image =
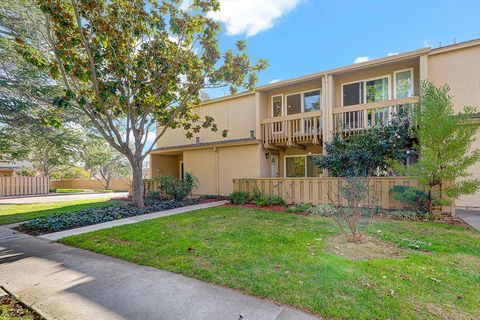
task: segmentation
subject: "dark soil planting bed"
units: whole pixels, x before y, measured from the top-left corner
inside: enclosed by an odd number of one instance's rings
[[[183,201],[167,200],[155,200],[147,199],[144,208],[136,208],[129,204],[107,206],[99,208],[94,208],[68,213],[60,214],[28,221],[15,228],[18,231],[34,235],[38,235],[62,231],[105,222],[151,213],[161,211],[197,204],[215,201],[217,199],[205,198],[198,198],[194,199],[188,199]]]

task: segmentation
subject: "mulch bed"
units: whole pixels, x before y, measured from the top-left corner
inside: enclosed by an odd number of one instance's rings
[[[11,318],[41,320],[45,320],[42,316],[33,310],[24,305],[17,300],[12,296],[12,295],[8,294],[0,297],[0,319],[9,319]],[[5,306],[7,307],[4,312]]]

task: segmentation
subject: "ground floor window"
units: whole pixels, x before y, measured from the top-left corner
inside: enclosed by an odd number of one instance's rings
[[[284,177],[317,177],[322,174],[322,170],[315,165],[313,159],[314,155],[297,155],[293,156],[285,156]]]

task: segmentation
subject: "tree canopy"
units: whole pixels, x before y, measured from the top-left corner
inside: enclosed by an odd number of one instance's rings
[[[214,0],[196,0],[185,10],[178,0],[160,1],[124,0],[72,1],[54,0],[43,0],[38,2],[44,16],[41,23],[45,30],[44,38],[47,43],[32,43],[22,34],[14,31],[19,28],[11,24],[9,32],[16,34],[15,40],[16,48],[28,63],[48,73],[50,77],[63,84],[67,90],[53,101],[58,110],[66,109],[79,111],[89,119],[97,134],[101,136],[114,148],[127,157],[133,169],[133,202],[139,206],[143,206],[142,183],[142,162],[149,152],[168,129],[182,127],[189,138],[202,129],[217,130],[214,119],[208,116],[202,119],[194,112],[193,107],[200,103],[201,92],[206,88],[229,86],[232,94],[239,89],[252,90],[257,79],[257,73],[266,67],[266,62],[261,59],[252,65],[246,51],[245,41],[236,42],[236,50],[220,51],[218,44],[221,28],[220,24],[211,18],[211,13],[219,10],[219,2]],[[147,138],[159,126],[153,143]]]

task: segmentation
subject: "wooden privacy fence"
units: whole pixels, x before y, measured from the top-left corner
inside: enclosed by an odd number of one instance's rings
[[[247,179],[233,179],[233,190],[249,192],[256,188],[263,194],[281,196],[288,204],[296,203],[329,204],[331,198],[336,197],[341,194],[339,188],[343,178],[330,177],[326,178],[269,178]],[[393,186],[398,185],[410,186],[418,188],[418,181],[413,177],[369,177],[367,182],[371,187],[377,201],[378,207],[385,210],[400,209],[406,208],[405,205],[395,200],[393,194],[390,190]],[[443,207],[438,209],[448,213],[454,214],[455,207],[453,202],[452,206]],[[433,196],[439,198],[446,197],[442,193],[439,187],[433,190]],[[339,203],[346,203],[344,199],[340,199]],[[447,186],[446,182],[443,186]]]
[[[51,188],[64,189],[105,189],[101,182],[95,179],[67,179],[65,180],[57,180],[51,181]],[[129,190],[130,185],[132,180],[126,179],[112,179],[110,183],[110,189],[117,190]]]
[[[28,195],[41,194],[45,194],[49,192],[49,177],[0,177],[0,197],[7,196]]]

